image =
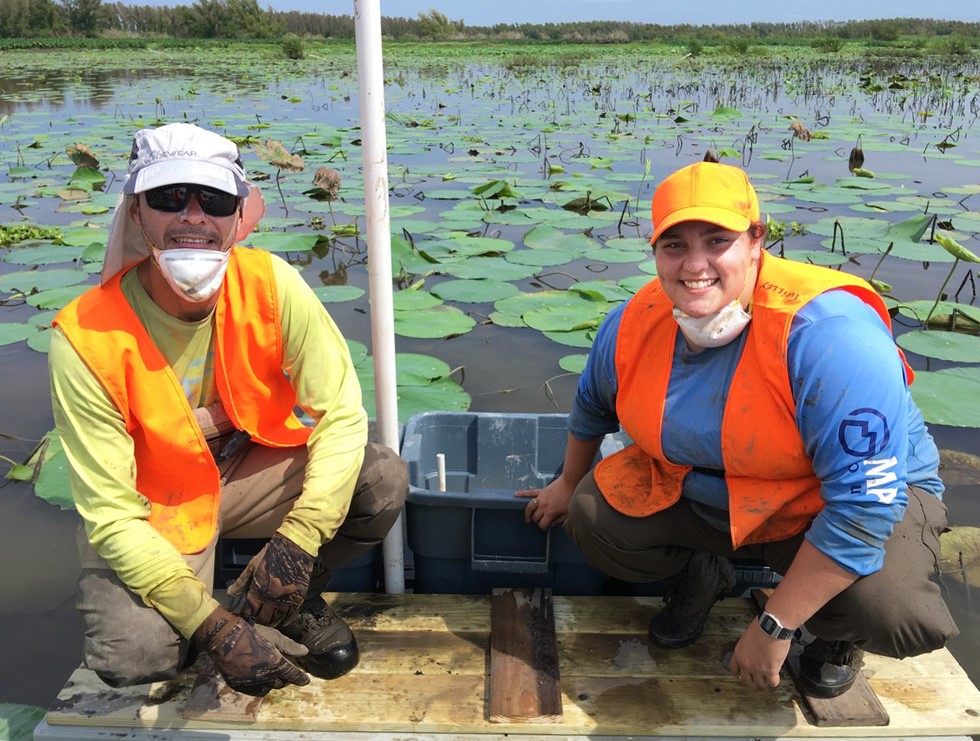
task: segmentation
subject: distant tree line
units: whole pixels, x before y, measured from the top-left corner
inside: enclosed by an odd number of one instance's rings
[[[292,11],[284,12],[260,8],[256,0],[197,0],[190,6],[148,6],[98,0],[1,0],[0,5],[0,38],[28,38],[70,36],[93,37],[141,37],[274,39],[288,33],[307,38],[351,39],[355,36],[353,16]],[[980,23],[910,18],[837,22],[755,23],[739,25],[666,25],[609,21],[532,24],[496,24],[492,26],[468,26],[432,8],[414,18],[382,17],[382,34],[393,40],[519,40],[606,43],[652,42],[683,42],[694,38],[703,43],[724,42],[734,37],[758,44],[812,40],[829,37],[844,40],[896,41],[905,38],[957,37],[980,42]]]

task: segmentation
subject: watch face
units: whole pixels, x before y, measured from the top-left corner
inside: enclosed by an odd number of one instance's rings
[[[759,624],[764,633],[770,637],[782,640],[793,637],[796,633],[796,631],[783,627],[774,616],[764,611],[759,618]]]
[[[770,614],[764,613],[760,616],[760,627],[762,628],[763,632],[772,637],[780,632],[780,627]]]

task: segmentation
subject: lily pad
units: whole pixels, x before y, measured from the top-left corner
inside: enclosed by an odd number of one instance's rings
[[[980,363],[980,341],[975,337],[955,332],[936,330],[918,330],[902,334],[896,340],[899,346],[906,350],[926,357],[955,362]]]
[[[485,279],[476,279],[474,280],[456,280],[443,282],[433,287],[431,292],[443,300],[468,303],[484,303],[493,302],[514,295],[518,292],[518,288],[511,283],[497,280]]]
[[[980,380],[962,376],[951,369],[945,369],[940,371],[917,371],[914,383],[910,387],[913,398],[920,409],[926,422],[930,424],[945,425],[956,427],[976,427],[980,414]]]
[[[358,286],[344,285],[332,285],[330,286],[320,286],[313,289],[314,294],[324,303],[338,303],[356,300],[365,294],[364,289]]]
[[[562,357],[559,361],[559,367],[568,372],[581,374],[584,371],[588,357],[588,354],[575,354]]]
[[[290,232],[253,232],[245,242],[253,247],[275,253],[294,252],[309,252],[321,238],[317,234]]]
[[[405,422],[416,414],[432,411],[467,411],[471,403],[471,397],[461,386],[448,379],[428,385],[399,387],[397,391],[398,421]],[[375,396],[373,391],[364,391],[363,396],[363,405],[369,412],[375,408]]]
[[[477,322],[456,307],[441,305],[429,308],[408,310],[394,310],[394,330],[396,334],[406,337],[419,338],[442,338],[468,333]]]
[[[0,323],[0,346],[10,345],[27,339],[39,330],[34,326],[26,323]]]
[[[34,487],[35,494],[40,498],[62,509],[70,510],[75,508],[69,486],[67,458],[63,450],[59,435],[55,429],[47,433],[27,464],[38,471]]]
[[[40,309],[61,309],[90,288],[86,285],[76,285],[59,288],[54,288],[41,291],[32,294],[26,297],[26,302]]]
[[[442,304],[442,300],[428,292],[421,290],[401,290],[392,295],[393,309],[397,311],[407,311],[427,309],[438,306]]]
[[[0,293],[20,292],[25,293],[34,290],[39,290],[74,285],[87,280],[89,276],[82,271],[69,269],[55,269],[51,270],[36,270],[15,272],[0,276]]]
[[[32,741],[34,729],[43,719],[46,713],[45,709],[35,706],[10,703],[0,703],[0,738],[10,741]]]
[[[955,581],[964,581],[975,587],[980,587],[980,528],[968,526],[956,526],[943,533],[940,539],[941,559],[939,565],[942,573],[952,576]]]

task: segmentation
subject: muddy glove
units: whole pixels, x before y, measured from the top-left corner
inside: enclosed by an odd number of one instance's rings
[[[253,696],[263,697],[273,689],[279,689],[291,684],[302,686],[310,682],[308,675],[288,661],[276,647],[257,633],[253,626],[219,605],[204,621],[194,633],[192,639],[198,648],[207,653],[226,682],[233,690]]]
[[[227,590],[230,595],[244,594],[240,614],[247,621],[275,627],[296,613],[306,597],[315,558],[277,532],[256,556],[252,558],[236,581]]]

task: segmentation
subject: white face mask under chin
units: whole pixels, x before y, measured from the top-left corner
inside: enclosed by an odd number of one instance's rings
[[[674,307],[673,315],[681,331],[690,344],[702,348],[714,348],[728,344],[741,334],[752,318],[736,300],[715,313],[704,317],[692,317]]]
[[[194,248],[161,250],[152,247],[153,257],[166,281],[175,292],[190,302],[198,303],[208,300],[218,291],[223,281],[228,264],[229,252]]]

